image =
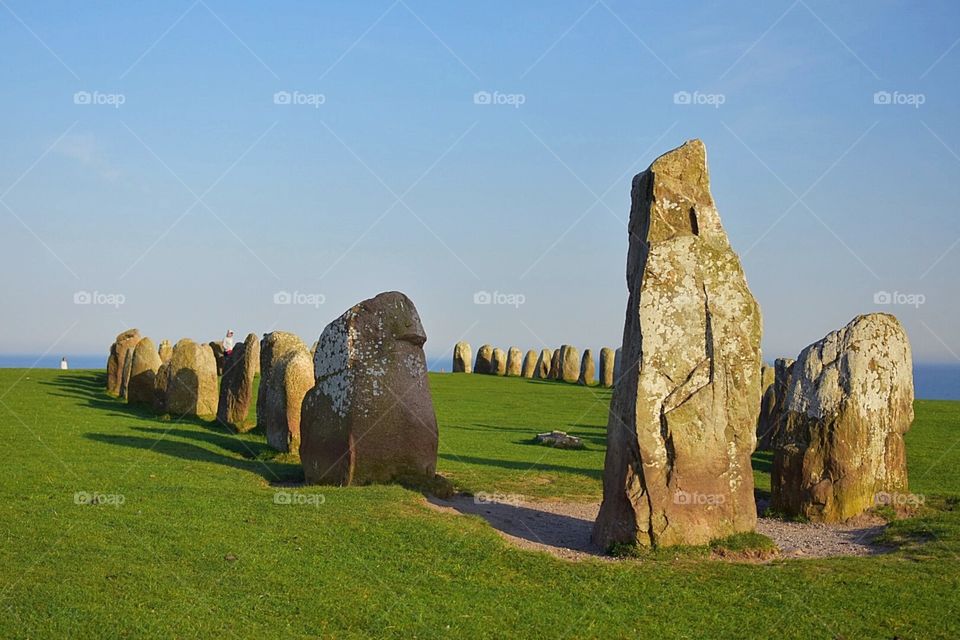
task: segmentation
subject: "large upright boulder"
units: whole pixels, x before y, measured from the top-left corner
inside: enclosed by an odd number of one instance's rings
[[[604,474],[604,497],[593,532],[593,540],[605,548],[617,542],[643,546],[696,545],[755,528],[756,518],[751,462],[760,397],[761,310],[748,287],[738,256],[732,251],[710,192],[704,145],[697,139],[656,159],[649,169],[633,178],[626,277],[629,293],[623,339],[622,366],[611,403]]]
[[[220,397],[217,417],[220,422],[243,432],[255,426],[248,423],[247,419],[252,399],[254,381],[260,358],[260,343],[256,334],[250,333],[243,342],[235,345],[230,355],[226,357],[225,366],[220,385]]]
[[[614,380],[614,367],[615,357],[614,350],[608,347],[602,347],[600,353],[600,362],[599,371],[600,385],[608,388],[613,386]]]
[[[215,358],[218,376],[222,376],[224,369],[226,357],[225,351],[221,342],[215,341],[211,341],[208,343],[213,353]]]
[[[169,340],[165,339],[160,342],[158,349],[158,354],[160,358],[162,363],[168,363],[172,356],[172,346]]]
[[[491,360],[491,373],[498,376],[502,376],[506,375],[507,367],[507,355],[502,348],[497,347],[493,349]]]
[[[578,380],[578,384],[585,386],[592,386],[595,382],[595,365],[591,349],[586,349],[583,354],[580,369]]]
[[[357,304],[325,328],[321,335],[315,359],[316,383],[303,402],[300,454],[307,483],[346,485],[403,481],[415,483],[434,480],[437,459],[438,429],[429,387],[423,346],[426,336],[414,303],[400,292],[387,292]]]
[[[123,365],[119,395],[123,400],[128,400],[128,385],[131,373],[131,367],[136,345],[139,341],[137,343],[128,345],[122,359]]]
[[[581,362],[580,354],[576,348],[570,345],[562,345],[559,351],[559,363],[558,378],[568,383],[576,383],[579,377]]]
[[[297,450],[300,439],[301,405],[306,392],[313,386],[313,366],[308,348],[298,336],[287,332],[275,331],[265,335],[261,342],[260,355],[261,377],[257,400],[257,424],[265,434],[268,444],[276,450],[284,452]]]
[[[174,347],[169,366],[168,378],[165,393],[165,412],[177,417],[188,415],[193,416],[213,417],[217,414],[218,392],[218,381],[215,357],[209,345],[197,343],[189,339],[181,339]]]
[[[480,347],[478,351],[474,368],[474,372],[480,374],[489,374],[493,373],[492,358],[493,360],[493,348],[490,344],[485,344]]]
[[[507,376],[518,377],[522,374],[523,358],[523,354],[518,347],[510,347],[507,353],[506,364],[505,368]]]
[[[452,372],[470,373],[473,371],[472,352],[470,344],[464,341],[458,341],[454,347],[453,358]]]
[[[561,371],[562,373],[561,358],[561,348],[558,348],[552,352],[551,357],[550,366],[547,378],[553,380],[558,380],[562,378]]]
[[[536,351],[532,350],[528,350],[524,357],[522,365],[521,376],[528,379],[533,378],[537,370],[538,358]]]
[[[162,362],[154,378],[154,386],[152,400],[152,407],[155,412],[159,414],[167,414],[167,409],[166,398],[170,375],[170,361]],[[172,347],[171,349],[171,360],[172,358]]]
[[[793,365],[794,359],[777,358],[772,368],[765,366],[762,374],[763,392],[760,411],[757,424],[757,450],[772,450],[777,433],[783,419],[783,409]],[[772,382],[770,379],[772,373]]]
[[[787,515],[800,515],[817,522],[837,522],[856,516],[883,500],[880,494],[904,494],[908,491],[906,456],[903,435],[912,424],[914,394],[910,343],[899,321],[890,314],[875,313],[857,317],[846,326],[804,349],[793,366],[785,401],[783,420],[777,434],[771,481],[772,508]]]
[[[131,363],[127,385],[127,399],[129,403],[145,404],[149,405],[153,402],[155,381],[156,375],[162,363],[158,351],[150,338],[144,337],[137,344],[130,359]]]
[[[534,374],[534,378],[539,379],[549,379],[551,364],[553,357],[553,351],[544,347],[541,351],[537,361]]]
[[[129,348],[134,347],[139,341],[141,337],[138,329],[129,329],[116,336],[115,341],[110,348],[107,364],[107,392],[115,396],[119,396],[122,382],[122,378],[124,366],[124,361]]]

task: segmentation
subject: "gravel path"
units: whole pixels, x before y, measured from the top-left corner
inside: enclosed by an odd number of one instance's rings
[[[543,551],[567,560],[579,560],[589,557],[614,561],[590,541],[591,528],[599,510],[599,502],[584,503],[503,501],[463,495],[458,495],[449,500],[429,499],[431,507],[446,512],[481,516],[508,541],[521,548]],[[839,556],[864,556],[882,553],[884,549],[870,543],[884,528],[883,520],[866,518],[842,524],[821,524],[789,522],[760,517],[757,527],[758,532],[771,538],[780,549],[779,558],[817,558]]]

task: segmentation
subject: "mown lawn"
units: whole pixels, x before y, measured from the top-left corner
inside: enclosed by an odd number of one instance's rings
[[[6,446],[0,482],[0,637],[93,637],[469,637],[510,638],[599,637],[946,638],[960,633],[960,402],[917,402],[917,420],[907,439],[913,491],[928,497],[921,516],[894,524],[890,538],[903,544],[897,551],[879,557],[779,561],[767,564],[736,563],[662,554],[643,560],[570,562],[510,547],[482,520],[432,511],[417,493],[397,487],[334,488],[286,486],[301,477],[297,464],[272,458],[258,433],[237,436],[202,421],[166,422],[106,396],[100,371],[0,371],[0,437]],[[599,497],[607,392],[559,384],[440,373],[430,376],[441,429],[440,467],[461,489],[565,499]],[[557,451],[528,444],[535,432],[556,428],[585,437],[585,451]],[[77,491],[123,497],[123,504],[80,505],[74,500]],[[770,488],[763,453],[755,457],[759,491]],[[277,491],[295,494],[306,504],[275,504]]]

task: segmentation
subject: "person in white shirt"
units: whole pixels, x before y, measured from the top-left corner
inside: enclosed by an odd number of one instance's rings
[[[233,350],[234,344],[234,334],[233,330],[228,330],[225,337],[222,341],[222,346],[225,354],[229,356]]]
[[[68,363],[66,357],[62,357],[60,364],[60,369],[63,370],[68,370]]]

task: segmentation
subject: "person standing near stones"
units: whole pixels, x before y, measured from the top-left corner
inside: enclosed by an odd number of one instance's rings
[[[67,357],[62,357],[60,364],[60,369],[63,370],[68,370],[68,362],[66,358]]]
[[[225,355],[227,356],[231,355],[234,345],[234,334],[233,330],[228,329],[224,338],[221,343]]]

